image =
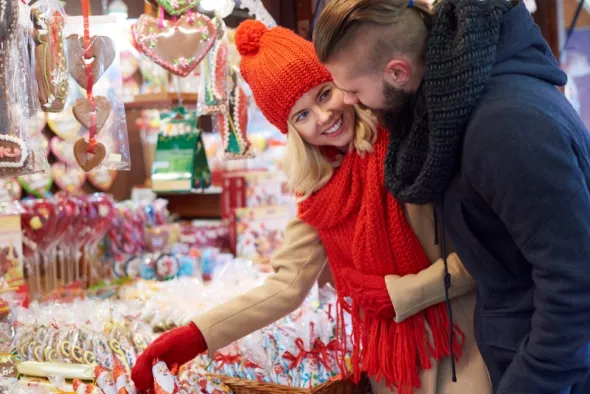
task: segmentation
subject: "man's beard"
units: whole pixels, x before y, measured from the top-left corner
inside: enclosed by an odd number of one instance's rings
[[[409,92],[399,89],[393,87],[384,81],[383,84],[383,94],[385,103],[385,107],[381,109],[373,111],[376,115],[380,123],[388,128],[392,132],[402,132],[406,127],[412,123],[416,93],[414,92]]]

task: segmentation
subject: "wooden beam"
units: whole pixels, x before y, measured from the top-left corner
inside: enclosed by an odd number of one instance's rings
[[[536,23],[539,26],[544,38],[548,43],[555,57],[559,59],[563,36],[564,27],[563,22],[563,0],[536,0],[537,9],[533,16]]]

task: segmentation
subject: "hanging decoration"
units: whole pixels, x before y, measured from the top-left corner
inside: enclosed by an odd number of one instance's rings
[[[60,162],[55,162],[52,166],[51,170],[54,181],[59,188],[69,194],[79,193],[86,179],[86,173],[79,169],[73,166],[68,166],[64,163]]]
[[[220,39],[218,39],[212,49],[201,64],[201,88],[199,94],[199,112],[203,115],[207,115],[217,113],[225,113],[227,110],[227,80],[228,58],[228,45],[226,35],[222,34]]]
[[[38,95],[42,111],[47,112],[59,112],[63,110],[66,102],[68,90],[68,73],[63,36],[64,20],[64,13],[60,6],[50,1],[36,3],[36,7],[31,12],[31,17],[35,26],[34,35],[36,44],[35,49],[36,62],[35,67],[35,74],[38,86]]]
[[[189,12],[175,21],[164,19],[163,11],[160,7],[160,15],[157,19],[147,14],[141,16],[135,26],[135,34],[137,43],[144,54],[150,58],[156,63],[178,76],[185,77],[190,74],[207,54],[215,42],[216,29],[209,17],[201,14]]]
[[[115,170],[99,168],[91,171],[87,173],[87,179],[89,183],[99,190],[105,192],[109,192],[115,180],[118,172]]]
[[[77,99],[73,109],[73,115],[83,126],[89,130],[88,142],[83,138],[76,140],[73,149],[74,157],[81,168],[87,172],[101,164],[106,156],[106,150],[104,145],[96,140],[96,136],[102,129],[111,112],[111,105],[105,97],[99,96],[95,98],[93,94],[93,86],[98,81],[113,62],[116,56],[116,48],[113,41],[108,36],[91,36],[89,29],[89,0],[82,0],[83,22],[84,37],[74,34],[68,36],[68,58],[70,73],[79,85],[86,90],[86,98]]]
[[[229,160],[251,158],[255,157],[251,144],[247,137],[248,115],[248,97],[241,86],[239,72],[231,68],[230,75],[232,81],[232,85],[228,99],[228,109],[227,113],[218,116],[218,124],[222,137],[224,148],[224,159]]]

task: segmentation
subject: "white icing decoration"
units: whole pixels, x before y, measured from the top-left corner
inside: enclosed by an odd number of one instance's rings
[[[28,150],[23,140],[19,138],[13,136],[7,135],[0,135],[0,141],[2,140],[12,142],[18,145],[21,150],[21,159],[17,162],[4,162],[0,160],[0,167],[11,168],[17,168],[22,167],[25,161],[28,156]]]

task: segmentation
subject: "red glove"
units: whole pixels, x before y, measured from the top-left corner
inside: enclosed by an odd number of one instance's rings
[[[344,280],[347,281],[349,291],[352,298],[360,307],[364,313],[371,317],[392,320],[395,316],[395,310],[387,289],[384,277],[380,276],[364,274],[358,271],[351,269],[345,269],[343,275]]]
[[[189,325],[171,330],[163,334],[159,337],[141,354],[132,370],[132,378],[138,390],[147,391],[153,387],[153,381],[152,368],[154,359],[158,359],[165,362],[170,369],[175,364],[180,366],[193,359],[198,355],[207,350],[207,345],[201,332],[195,324],[191,322]]]

